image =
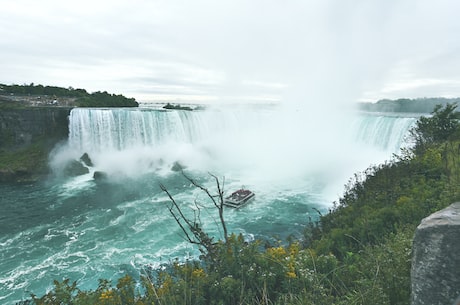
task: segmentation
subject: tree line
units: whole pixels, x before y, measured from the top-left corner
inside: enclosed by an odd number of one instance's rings
[[[43,96],[52,96],[56,98],[61,97],[76,98],[75,103],[77,106],[84,107],[138,107],[138,102],[133,98],[128,98],[122,95],[111,94],[105,91],[103,92],[99,91],[91,93],[88,93],[85,89],[65,88],[54,86],[50,86],[36,85],[32,83],[21,85],[14,84],[12,85],[0,84],[0,94],[7,95],[20,95],[28,96],[26,95]]]
[[[404,98],[395,100],[385,99],[380,100],[375,103],[359,103],[358,105],[360,110],[364,111],[377,112],[394,112],[417,113],[429,113],[438,105],[443,105],[451,104],[458,105],[460,101],[460,98],[445,98],[439,97],[437,98],[422,98],[410,99]]]

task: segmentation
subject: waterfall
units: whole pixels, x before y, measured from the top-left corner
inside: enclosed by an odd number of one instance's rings
[[[134,172],[148,170],[157,170],[161,163],[170,168],[172,164],[178,161],[184,164],[197,166],[204,170],[209,170],[213,164],[228,169],[242,169],[256,171],[265,171],[266,175],[278,175],[282,172],[294,173],[329,166],[335,162],[346,164],[351,156],[367,162],[380,162],[383,154],[387,156],[397,152],[404,143],[405,137],[417,118],[365,113],[360,113],[352,117],[352,123],[344,127],[343,122],[324,121],[319,114],[317,119],[306,119],[303,114],[291,112],[281,112],[271,108],[257,108],[213,109],[202,111],[171,111],[143,108],[117,108],[113,109],[85,108],[72,109],[69,120],[69,146],[76,157],[86,152],[105,170],[113,170],[123,164],[123,168],[117,168],[118,173],[127,170]],[[337,154],[337,147],[341,147],[341,151]]]
[[[82,151],[101,151],[122,150],[133,147],[143,146],[154,147],[168,142],[195,143],[208,139],[218,134],[224,136],[235,136],[244,133],[268,119],[275,119],[267,116],[268,112],[259,113],[252,111],[213,111],[209,112],[201,111],[167,111],[148,109],[110,109],[76,108],[71,111],[69,122],[69,142],[73,147]],[[401,147],[409,130],[415,122],[417,118],[383,114],[360,113],[353,121],[351,129],[352,137],[355,141],[380,148],[385,150],[396,151]]]
[[[262,116],[260,114],[241,111],[230,111],[226,112],[220,111],[167,111],[151,109],[125,109],[119,108],[111,109],[77,108],[71,111],[69,122],[69,141],[71,146],[82,151],[105,151],[122,150],[138,146],[154,147],[168,142],[185,143],[196,143],[218,134],[233,135],[243,131],[249,125]]]
[[[407,117],[391,114],[360,113],[356,120],[352,123],[352,132],[355,142],[362,143],[375,147],[379,149],[395,153],[402,147],[410,144],[408,138],[407,138],[409,130],[413,127],[417,119],[416,117]]]
[[[72,110],[70,115],[69,134],[69,140],[72,146],[81,150],[88,150],[93,152],[104,151],[123,150],[135,146],[154,146],[169,140],[185,142],[191,142],[199,133],[193,125],[186,118],[188,117],[179,112],[169,111],[152,111],[121,109],[85,109],[80,108]]]

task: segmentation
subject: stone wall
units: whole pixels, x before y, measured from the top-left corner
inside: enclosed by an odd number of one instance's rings
[[[460,284],[460,202],[451,205],[445,209],[437,212],[422,220],[416,231],[413,246],[413,255],[411,275],[411,284],[412,288],[411,301],[411,305],[443,305],[460,304]]]

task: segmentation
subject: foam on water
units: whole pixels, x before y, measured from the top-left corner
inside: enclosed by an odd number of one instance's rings
[[[314,208],[328,209],[331,195],[336,198],[346,180],[354,171],[364,169],[370,161],[377,162],[384,157],[388,158],[394,150],[391,143],[398,143],[412,121],[396,117],[389,119],[372,116],[353,117],[352,132],[357,138],[347,139],[352,145],[343,144],[340,150],[320,151],[330,145],[323,143],[315,148],[316,144],[304,125],[286,124],[301,129],[295,132],[289,127],[281,131],[273,129],[278,123],[276,112],[239,109],[228,111],[183,112],[142,110],[77,109],[72,111],[70,124],[72,128],[69,144],[55,151],[52,165],[56,171],[69,159],[79,159],[84,152],[88,152],[95,165],[88,174],[72,178],[60,178],[48,183],[27,185],[0,185],[2,196],[0,222],[0,301],[4,304],[11,304],[34,293],[40,295],[52,287],[52,281],[67,278],[77,280],[81,289],[96,289],[99,278],[116,279],[127,273],[137,277],[143,268],[158,267],[174,258],[183,259],[198,256],[198,251],[184,240],[182,233],[167,210],[169,199],[160,189],[159,183],[164,184],[187,215],[194,217],[195,202],[203,207],[200,216],[206,231],[218,238],[222,236],[215,224],[218,218],[207,197],[179,173],[170,170],[176,160],[187,166],[186,173],[210,190],[215,190],[215,180],[208,175],[208,170],[219,176],[227,193],[244,186],[256,192],[256,198],[251,204],[240,210],[226,209],[225,216],[230,232],[243,233],[248,241],[255,238],[284,239],[290,235],[300,236],[308,221],[318,216]],[[95,181],[92,176],[95,170],[105,170],[109,175],[109,181],[102,183]],[[388,139],[382,147],[365,137]],[[335,139],[329,138],[331,148]],[[135,135],[135,140],[126,138]]]

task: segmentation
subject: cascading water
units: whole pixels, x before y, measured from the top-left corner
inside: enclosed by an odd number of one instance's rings
[[[176,161],[180,161],[190,166],[195,166],[202,162],[206,162],[206,166],[210,166],[213,162],[212,154],[224,148],[229,151],[243,141],[247,141],[246,135],[267,116],[267,112],[231,111],[227,112],[219,111],[166,111],[147,109],[73,109],[69,119],[69,148],[72,157],[86,152],[100,164],[103,170],[112,170],[121,164],[127,164],[133,168],[137,167],[136,161],[142,160],[142,168],[137,168],[136,173],[152,170],[157,170],[160,162],[167,166]],[[145,159],[150,159],[150,163],[146,166]],[[107,164],[106,160],[111,160],[113,164]]]
[[[304,120],[302,114],[281,113],[275,109],[258,107],[246,109],[191,111],[163,111],[151,109],[73,109],[69,119],[69,139],[67,145],[57,149],[52,159],[53,168],[58,172],[67,159],[78,159],[85,151],[91,156],[96,170],[106,171],[109,175],[108,183],[97,183],[90,174],[53,180],[25,186],[0,185],[2,195],[0,223],[0,303],[9,304],[28,297],[30,293],[41,295],[52,286],[52,281],[67,278],[77,280],[81,289],[95,289],[100,278],[115,280],[126,273],[136,277],[145,265],[156,266],[176,257],[181,258],[197,255],[196,249],[185,242],[179,229],[167,210],[168,199],[157,184],[162,183],[168,188],[186,212],[196,208],[195,203],[202,204],[201,218],[206,231],[219,238],[212,209],[207,208],[205,196],[178,173],[171,170],[172,163],[178,161],[186,167],[186,173],[212,190],[215,182],[207,176],[208,171],[226,179],[224,185],[227,193],[244,185],[255,192],[257,199],[241,210],[225,209],[225,218],[230,231],[243,234],[248,238],[286,238],[290,235],[299,236],[309,220],[318,216],[314,209],[325,209],[341,192],[341,187],[356,170],[362,170],[372,162],[379,162],[396,152],[408,130],[416,119],[393,116],[359,114],[350,118],[346,125],[323,121],[320,129],[314,120]]]
[[[363,113],[353,117],[351,127],[336,126],[341,132],[333,134],[343,139],[330,139],[330,145],[326,147],[311,143],[311,137],[317,130],[302,131],[313,127],[295,123],[290,129],[283,129],[283,121],[279,120],[277,112],[272,109],[250,109],[195,111],[164,111],[149,109],[83,109],[73,109],[70,116],[69,133],[69,147],[74,157],[87,152],[101,164],[103,170],[114,170],[122,164],[127,165],[119,171],[123,172],[127,167],[136,168],[135,172],[139,173],[148,170],[158,170],[158,161],[167,166],[176,161],[205,170],[215,170],[215,162],[220,163],[216,170],[226,172],[225,164],[230,164],[229,168],[243,167],[255,170],[265,169],[276,164],[282,164],[285,171],[289,170],[290,164],[296,164],[296,172],[299,164],[305,162],[303,170],[314,166],[307,161],[322,155],[340,145],[344,154],[361,155],[356,148],[371,150],[376,154],[386,157],[398,151],[404,141],[405,135],[416,119],[412,117]],[[370,156],[370,162],[382,161],[374,156]],[[289,150],[296,150],[299,155],[293,155]],[[291,157],[299,158],[294,161]]]
[[[400,149],[402,145],[411,144],[405,141],[409,141],[407,132],[414,124],[417,118],[413,117],[403,117],[398,115],[367,113],[361,113],[353,126],[353,133],[357,141],[390,152],[396,152]]]
[[[157,146],[171,141],[180,142],[195,143],[219,133],[240,133],[251,122],[261,117],[261,113],[253,113],[251,118],[248,112],[196,111],[166,111],[147,109],[92,109],[78,108],[71,111],[69,122],[69,141],[71,145],[80,150],[102,151],[107,150],[123,150],[133,146]]]

